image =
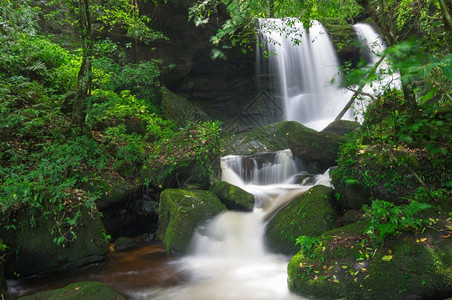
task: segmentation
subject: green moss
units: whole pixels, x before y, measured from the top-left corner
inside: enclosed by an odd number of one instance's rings
[[[334,190],[324,186],[315,186],[305,193],[295,199],[289,204],[278,212],[269,222],[266,229],[266,238],[269,248],[274,251],[286,254],[293,254],[299,251],[299,247],[295,245],[295,239],[301,235],[314,236],[318,236],[325,232],[337,226],[337,216],[331,204],[334,200]]]
[[[238,187],[223,181],[221,181],[212,185],[209,190],[215,193],[221,200],[225,204],[227,208],[231,210],[248,211],[252,211],[254,206],[254,195],[253,195]]]
[[[0,230],[0,234],[10,248],[8,250],[5,257],[5,272],[9,275],[14,273],[26,276],[51,272],[59,272],[64,271],[94,263],[104,261],[108,252],[108,244],[105,238],[105,230],[99,215],[92,215],[85,209],[81,207],[81,214],[78,220],[78,226],[73,228],[63,227],[66,232],[68,240],[62,245],[58,245],[54,242],[54,238],[61,235],[58,233],[50,234],[49,230],[55,229],[54,220],[41,217],[35,224],[30,221],[31,214],[24,212],[17,216],[16,230]],[[73,236],[68,232],[72,230],[77,237]]]
[[[162,240],[168,253],[172,255],[180,255],[186,253],[189,247],[192,235],[197,228],[207,221],[226,209],[225,206],[214,193],[210,191],[201,190],[167,189],[162,192],[160,197],[159,214],[159,221],[160,227],[157,233],[157,238]]]
[[[288,266],[289,287],[291,291],[304,296],[320,299],[402,299],[413,297],[429,297],[440,291],[451,291],[452,275],[452,242],[448,239],[438,239],[434,241],[430,233],[425,233],[432,242],[420,242],[418,237],[408,234],[386,240],[385,247],[376,249],[368,244],[366,235],[362,234],[366,225],[363,221],[326,232],[322,236],[322,244],[314,250],[314,254],[307,257],[300,252],[293,257]]]
[[[25,300],[37,300],[41,299],[54,300],[64,299],[73,300],[96,300],[100,299],[105,300],[120,300],[125,298],[118,293],[108,288],[105,284],[98,282],[76,282],[78,283],[73,283],[63,288],[54,290],[40,292],[33,295],[22,297],[18,299]]]

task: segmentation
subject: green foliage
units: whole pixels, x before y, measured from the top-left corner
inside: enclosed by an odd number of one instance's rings
[[[297,18],[302,21],[305,26],[309,28],[312,20],[317,20],[323,22],[336,23],[340,23],[344,24],[348,17],[357,15],[361,10],[354,0],[335,1],[331,0],[321,1],[269,1],[265,0],[247,1],[201,0],[191,6],[189,10],[189,19],[194,21],[195,25],[198,26],[208,23],[211,18],[224,8],[227,10],[229,16],[211,39],[212,44],[217,47],[213,52],[213,58],[224,58],[223,51],[235,46],[241,46],[244,52],[254,49],[255,45],[255,41],[256,19],[272,17],[281,18]],[[283,35],[285,31],[285,28],[279,28]]]
[[[185,127],[176,132],[170,137],[161,139],[153,148],[151,154],[148,158],[148,167],[155,170],[159,170],[158,175],[157,182],[181,168],[197,166],[201,167],[201,172],[198,174],[199,178],[204,178],[204,176],[213,174],[212,166],[213,162],[219,152],[220,123],[216,122],[203,122],[199,123],[190,123]]]
[[[297,238],[296,237],[296,241],[295,245],[300,245],[300,251],[302,251],[303,255],[306,257],[313,255],[312,252],[315,248],[321,247],[322,243],[322,239],[319,237],[314,237],[302,235]]]
[[[375,241],[383,244],[386,237],[391,235],[395,236],[405,231],[417,231],[423,228],[423,225],[426,224],[426,220],[422,219],[418,215],[421,211],[432,207],[431,205],[414,201],[409,202],[409,204],[405,205],[397,206],[390,202],[379,200],[373,200],[371,206],[372,207],[364,207],[367,214],[366,217],[369,221],[368,225],[364,231]]]

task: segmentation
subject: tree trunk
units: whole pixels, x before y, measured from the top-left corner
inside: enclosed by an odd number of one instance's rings
[[[452,4],[452,0],[439,0],[439,2],[443,19],[443,21],[447,37],[446,38],[449,48],[449,49],[452,53]]]
[[[272,18],[274,17],[275,9],[274,0],[269,0],[269,17]]]
[[[91,30],[90,9],[89,0],[78,0],[78,19],[82,49],[83,50],[82,63],[78,75],[76,96],[73,104],[72,115],[72,121],[82,129],[84,124],[86,104],[86,99],[90,92],[92,80],[92,41]]]

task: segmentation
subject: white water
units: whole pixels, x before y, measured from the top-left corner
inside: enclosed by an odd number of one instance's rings
[[[300,22],[292,19],[260,19],[260,27],[259,44],[262,44],[262,52],[257,51],[261,56],[263,52],[272,53],[267,59],[258,58],[258,62],[267,62],[270,74],[277,73],[276,84],[279,88],[273,96],[282,98],[285,114],[285,120],[296,121],[316,130],[321,130],[334,120],[352,96],[351,92],[338,86],[341,77],[338,60],[332,43],[322,25],[314,21],[308,33]],[[349,110],[342,119],[354,120],[353,111]]]
[[[330,180],[327,172],[313,176],[313,185],[302,185],[293,183],[297,174],[303,173],[302,165],[295,160],[290,150],[284,150],[266,157],[272,160],[262,162],[260,158],[245,158],[238,156],[228,156],[222,158],[222,179],[240,187],[256,195],[256,202],[254,211],[249,213],[228,211],[219,215],[211,220],[202,228],[195,233],[192,239],[192,249],[191,254],[175,262],[182,272],[189,275],[189,282],[171,288],[151,289],[135,294],[134,298],[152,299],[213,300],[297,300],[304,299],[290,293],[287,286],[287,265],[290,258],[268,252],[265,247],[264,240],[265,221],[295,196],[301,194],[316,184],[330,185]],[[256,160],[247,180],[233,170],[242,170],[246,168],[242,163],[247,159]],[[267,183],[259,182],[259,177]],[[273,182],[268,184],[269,177]]]
[[[358,23],[353,26],[362,44],[363,52],[364,57],[369,61],[369,67],[373,67],[380,59],[386,50],[386,46],[383,40],[380,36],[369,24],[362,23]],[[394,72],[385,58],[379,65],[376,70],[376,73],[379,74],[376,80],[366,85],[363,90],[365,93],[376,96],[384,91],[385,89],[392,88],[401,89],[400,73]],[[362,109],[366,108],[369,99],[364,99],[362,105]]]

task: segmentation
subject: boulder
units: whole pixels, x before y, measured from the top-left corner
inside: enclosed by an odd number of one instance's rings
[[[319,242],[308,254],[301,251],[292,258],[288,266],[288,284],[291,291],[302,296],[314,299],[444,299],[452,296],[452,239],[442,237],[440,233],[429,230],[417,236],[412,233],[407,233],[386,239],[384,246],[376,247],[369,243],[369,237],[363,233],[367,224],[363,222],[358,222],[326,232],[320,238]]]
[[[286,121],[282,122],[279,122],[255,128],[251,130],[223,137],[220,144],[222,155],[234,154],[235,155],[251,155],[266,152],[273,152],[289,148],[288,137],[306,128],[306,127],[299,123],[294,121]]]
[[[157,206],[157,202],[151,200],[157,200],[157,196],[151,196],[147,195],[147,191],[137,184],[133,184],[130,180],[127,180],[117,174],[113,174],[106,172],[97,179],[86,183],[83,187],[83,189],[102,196],[96,200],[96,204],[99,210],[103,214],[102,221],[107,232],[114,240],[120,236],[134,236],[139,234],[145,230],[149,230],[157,226],[157,208],[153,210],[152,205]]]
[[[407,197],[416,193],[421,184],[418,178],[427,178],[432,174],[439,171],[433,167],[427,152],[423,150],[412,151],[407,148],[393,149],[389,146],[383,149],[377,146],[365,146],[363,145],[353,153],[345,153],[338,161],[338,168],[332,172],[332,182],[336,189],[340,195],[340,201],[343,206],[348,209],[359,209],[365,204],[370,204],[370,198],[384,200],[398,205],[407,203]],[[440,188],[441,181],[433,179],[426,182],[432,188]],[[451,168],[446,160],[443,171]]]
[[[293,255],[299,251],[299,246],[295,244],[297,238],[302,235],[311,236],[318,236],[327,231],[337,227],[338,223],[338,219],[336,209],[337,208],[334,197],[334,189],[324,186],[319,185],[312,188],[305,193],[297,197],[290,203],[276,214],[267,224],[265,235],[267,245],[270,250],[288,255]]]
[[[200,121],[207,121],[211,119],[203,110],[197,107],[192,104],[185,98],[177,95],[165,88],[161,88],[162,98],[162,112],[165,118],[171,120],[179,126],[184,127],[187,121],[195,122],[196,123]]]
[[[202,190],[168,189],[162,192],[160,197],[159,214],[159,221],[160,227],[157,232],[157,238],[163,241],[166,251],[171,255],[178,256],[186,253],[189,247],[192,235],[198,227],[202,225],[208,220],[216,216],[221,212],[226,210],[226,206],[221,202],[217,195],[210,191]]]
[[[5,272],[8,277],[18,273],[21,276],[28,276],[53,272],[58,272],[65,271],[95,263],[104,262],[108,251],[108,244],[105,234],[105,229],[98,214],[94,215],[89,213],[86,209],[82,208],[80,216],[77,220],[78,224],[75,228],[63,228],[63,230],[73,230],[77,238],[73,238],[68,231],[66,237],[73,241],[67,241],[60,245],[55,244],[54,239],[60,236],[50,234],[49,229],[55,228],[55,221],[51,218],[48,219],[44,216],[40,217],[35,223],[30,222],[30,214],[23,212],[16,216],[15,230],[0,229],[0,235],[4,240],[5,244],[9,246],[5,258]]]
[[[249,212],[253,210],[255,201],[254,195],[236,186],[224,181],[219,181],[211,186],[210,190],[216,194],[229,210],[232,210]]]
[[[117,238],[114,244],[114,250],[118,251],[126,249],[137,245],[139,243],[134,238],[128,237],[121,237]]]
[[[71,300],[96,300],[100,299],[105,300],[120,300],[125,299],[122,295],[113,290],[109,288],[104,284],[99,282],[77,282],[68,285],[64,288],[39,292],[35,294],[26,296],[20,298],[18,299],[25,300],[41,300],[39,299],[56,300],[62,299]]]
[[[289,134],[287,140],[290,148],[294,155],[308,162],[318,162],[326,168],[332,166],[336,165],[336,160],[338,156],[339,148],[340,144],[345,141],[344,138],[336,134],[329,132],[318,132],[301,124],[297,124],[296,130]]]
[[[321,131],[324,132],[328,132],[343,136],[344,135],[349,133],[355,130],[361,126],[359,122],[354,121],[342,120],[336,120],[331,123]]]

